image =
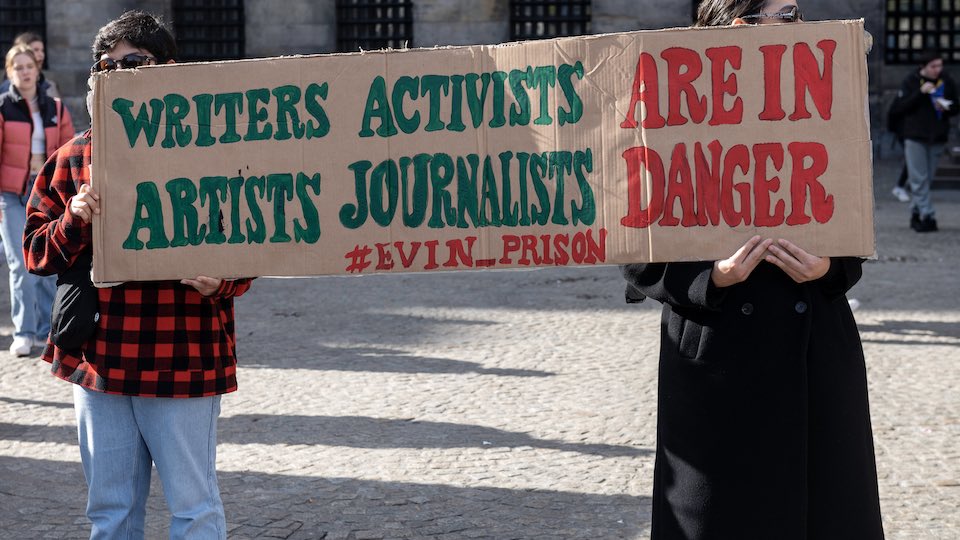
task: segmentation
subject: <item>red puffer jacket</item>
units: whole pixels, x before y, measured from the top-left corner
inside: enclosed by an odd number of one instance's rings
[[[29,170],[33,124],[28,104],[12,86],[8,92],[0,95],[0,191],[16,193],[21,193],[25,191]],[[51,98],[44,93],[38,93],[38,107],[40,111],[45,133],[46,147],[46,155],[50,156],[61,146],[74,137],[74,129],[70,115],[59,99]]]

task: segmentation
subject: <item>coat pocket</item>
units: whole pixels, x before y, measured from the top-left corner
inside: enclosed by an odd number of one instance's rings
[[[683,319],[681,328],[680,337],[678,341],[678,353],[683,359],[695,360],[699,360],[700,345],[702,336],[704,329],[702,325],[689,319]]]
[[[698,312],[689,314],[685,317],[677,317],[676,326],[677,333],[673,334],[676,358],[682,363],[694,369],[712,371],[723,371],[726,363],[724,359],[726,355],[722,344],[718,342],[718,325],[722,325],[721,314],[717,313]]]

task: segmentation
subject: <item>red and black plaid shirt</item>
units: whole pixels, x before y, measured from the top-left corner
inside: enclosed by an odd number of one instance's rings
[[[108,393],[147,397],[197,397],[223,394],[236,390],[236,355],[233,298],[249,290],[251,279],[225,280],[213,296],[207,297],[177,281],[131,282],[108,288],[98,288],[100,316],[96,332],[77,356],[48,342],[41,358],[52,364],[52,373],[58,377],[91,389]],[[37,178],[28,204],[24,241],[25,259],[29,272],[45,275],[59,274],[68,268],[84,250],[91,250],[91,226],[67,212],[69,202],[82,184],[90,184],[89,168],[91,152],[90,131],[64,145],[50,158]]]

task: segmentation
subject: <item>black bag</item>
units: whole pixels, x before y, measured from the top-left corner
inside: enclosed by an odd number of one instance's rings
[[[90,279],[90,273],[92,262],[92,255],[88,252],[79,256],[69,269],[58,276],[56,293],[51,314],[51,338],[54,344],[61,349],[70,350],[80,349],[95,332],[99,318],[99,307],[98,294]]]

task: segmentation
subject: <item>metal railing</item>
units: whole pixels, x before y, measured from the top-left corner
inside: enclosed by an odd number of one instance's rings
[[[245,53],[245,28],[243,0],[173,0],[173,24],[181,60],[186,61],[211,61],[243,58]]]
[[[372,50],[386,48],[401,48],[411,45],[413,38],[413,2],[408,0],[336,0],[337,50],[341,52],[355,52],[361,50]]]
[[[512,40],[520,40],[543,39],[557,37],[583,35],[591,33],[591,0],[563,0],[559,1],[533,0],[510,0],[510,36]]]

